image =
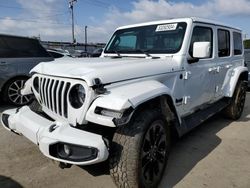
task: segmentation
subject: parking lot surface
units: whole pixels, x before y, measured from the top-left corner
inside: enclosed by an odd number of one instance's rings
[[[219,115],[213,117],[191,132],[179,140],[174,145],[171,152],[167,168],[162,182],[159,188],[168,188],[172,187],[185,188],[201,188],[205,187],[222,188],[238,187],[243,188],[250,188],[250,93],[248,93],[244,112],[242,118],[235,122],[225,119]],[[6,131],[1,125],[0,128],[0,188],[9,188],[34,187],[38,188],[42,187],[55,188],[81,188],[111,188],[115,187],[109,175],[108,167],[106,163],[92,166],[84,167],[73,166],[72,168],[62,170],[56,166],[59,164],[53,162],[42,155],[39,151],[39,149],[25,138]],[[0,112],[9,107],[0,104]]]

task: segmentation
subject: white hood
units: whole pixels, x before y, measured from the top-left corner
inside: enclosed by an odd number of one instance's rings
[[[47,75],[65,77],[72,78],[76,78],[85,80],[89,86],[93,86],[93,78],[99,78],[103,84],[121,81],[125,80],[138,78],[148,76],[152,76],[180,70],[180,68],[176,62],[170,57],[163,58],[159,59],[145,58],[124,58],[97,58],[61,59],[56,60],[52,62],[47,62],[41,63],[31,70],[31,73],[37,73]]]

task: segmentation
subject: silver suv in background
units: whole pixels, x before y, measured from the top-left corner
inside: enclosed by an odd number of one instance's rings
[[[25,81],[29,78],[29,71],[35,66],[41,62],[45,62],[54,60],[45,49],[41,46],[40,42],[36,39],[24,37],[5,35],[1,34],[0,37],[0,87],[1,99],[11,104],[19,106],[27,104],[31,98],[30,96],[22,96],[20,91],[24,86]]]
[[[247,65],[249,71],[248,76],[248,87],[250,87],[250,49],[245,49],[245,61]]]

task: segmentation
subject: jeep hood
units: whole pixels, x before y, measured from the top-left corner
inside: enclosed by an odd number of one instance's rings
[[[180,68],[176,62],[172,57],[161,58],[157,59],[147,58],[129,58],[124,57],[122,58],[97,58],[61,59],[56,60],[52,62],[45,62],[41,63],[31,70],[31,73],[37,73],[47,75],[64,77],[82,79],[86,81],[89,86],[93,86],[93,78],[99,78],[103,84],[122,81],[130,79],[134,79],[148,76],[152,76],[180,70]]]

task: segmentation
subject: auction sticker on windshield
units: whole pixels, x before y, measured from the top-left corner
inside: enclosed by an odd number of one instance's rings
[[[156,29],[156,32],[167,31],[169,31],[176,30],[177,26],[177,23],[173,24],[170,24],[158,25]]]

